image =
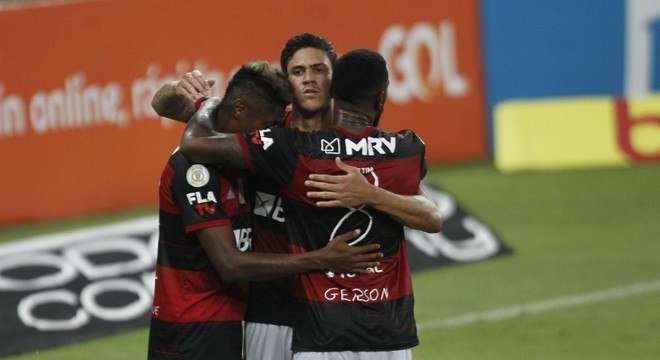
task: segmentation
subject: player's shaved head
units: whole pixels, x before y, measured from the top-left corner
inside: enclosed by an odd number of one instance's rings
[[[339,58],[336,65],[331,88],[331,93],[333,98],[349,102],[355,104],[365,101],[371,101],[375,95],[387,90],[389,82],[385,59],[378,53],[374,51],[366,49],[358,49],[349,52]]]

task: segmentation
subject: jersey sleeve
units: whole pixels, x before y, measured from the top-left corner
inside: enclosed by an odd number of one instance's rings
[[[286,186],[291,180],[294,174],[297,160],[298,153],[296,149],[296,145],[299,140],[299,132],[296,130],[278,127],[274,127],[269,129],[260,130],[250,133],[245,133],[238,136],[239,141],[241,145],[244,157],[248,165],[248,169],[254,174],[271,179],[280,187]]]
[[[425,156],[425,144],[421,138],[417,135],[415,133],[415,138],[416,136],[417,140],[421,145],[421,162],[420,169],[421,173],[420,175],[420,179],[424,179],[427,173],[427,164]]]
[[[188,164],[180,167],[176,170],[171,183],[173,200],[180,210],[186,234],[209,227],[220,226],[231,226],[231,220],[219,201],[220,195],[221,183],[222,179],[218,171],[205,165],[199,164]]]
[[[406,148],[410,153],[409,155],[415,154],[420,155],[420,179],[424,178],[427,172],[427,165],[425,157],[425,143],[414,131],[410,130],[403,130],[398,133],[402,138],[405,144]]]

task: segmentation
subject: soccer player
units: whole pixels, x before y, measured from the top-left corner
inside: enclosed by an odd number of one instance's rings
[[[246,285],[230,282],[286,276],[299,272],[324,269],[329,266],[365,272],[364,267],[373,267],[380,254],[368,253],[377,247],[355,250],[346,243],[358,233],[348,233],[337,237],[330,246],[310,255],[241,253],[251,248],[251,200],[244,181],[237,172],[206,164],[192,163],[176,150],[169,160],[162,174],[159,192],[160,200],[159,238],[154,300],[149,338],[148,357],[152,359],[181,359],[204,358],[242,359],[242,323],[247,300]],[[275,72],[264,61],[244,64],[229,82],[224,99],[220,103],[213,116],[212,128],[224,131],[247,131],[264,128],[283,116],[285,107],[291,100],[288,84],[282,73]]]
[[[358,168],[374,186],[399,194],[412,196],[418,193],[420,182],[425,173],[424,144],[411,130],[394,133],[376,129],[386,98],[388,75],[384,59],[377,53],[367,50],[354,50],[341,57],[335,66],[331,89],[335,104],[333,119],[335,125],[328,130],[309,133],[283,128],[273,128],[245,134],[225,134],[214,132],[208,120],[218,101],[207,101],[188,124],[181,142],[182,152],[194,160],[223,164],[231,168],[247,169],[258,175],[270,178],[280,186],[287,217],[286,225],[294,253],[304,253],[324,247],[336,234],[351,228],[361,228],[363,233],[349,244],[379,244],[385,256],[371,274],[361,274],[334,272],[311,272],[295,276],[296,307],[292,347],[295,359],[406,359],[411,357],[410,348],[418,344],[413,309],[412,285],[406,255],[402,224],[375,207],[364,204],[357,207],[339,208],[316,207],[316,202],[308,197],[305,183],[312,174],[339,174],[342,164]]]

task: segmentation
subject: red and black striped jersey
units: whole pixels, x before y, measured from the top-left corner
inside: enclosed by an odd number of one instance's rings
[[[252,225],[253,251],[269,253],[291,253],[289,238],[286,229],[284,213],[281,196],[277,187],[273,185],[271,181],[260,176],[252,176],[248,178],[255,192],[252,219]],[[292,284],[290,276],[276,279],[250,282],[250,287],[247,310],[245,316],[245,321],[249,322],[291,326],[293,322],[294,305]]]
[[[293,252],[304,252],[322,248],[335,236],[357,228],[363,231],[351,244],[365,244],[378,243],[385,256],[370,275],[336,274],[329,272],[312,272],[296,276],[294,283],[297,302],[292,349],[299,351],[386,351],[410,348],[418,344],[413,308],[414,300],[402,226],[386,214],[367,206],[352,208],[320,208],[315,206],[315,200],[307,198],[304,182],[311,173],[344,174],[336,165],[334,158],[338,156],[349,165],[359,168],[366,178],[375,185],[402,195],[415,195],[426,170],[423,141],[411,131],[393,133],[370,127],[361,134],[351,134],[336,126],[326,131],[307,133],[289,129],[272,128],[238,136],[245,156],[252,173],[270,178],[282,188],[283,202],[287,217],[286,224]]]
[[[291,249],[285,223],[285,216],[280,193],[280,187],[270,179],[255,175],[249,177],[251,188],[255,190],[254,198],[252,222],[253,229],[252,234],[254,252],[280,253],[290,253]],[[249,298],[245,316],[245,321],[251,322],[289,326],[293,325],[294,302],[291,276],[278,279],[250,282]],[[292,112],[287,112],[281,127],[290,128],[293,119]]]
[[[158,250],[155,286],[149,342],[149,359],[214,358],[241,358],[242,321],[247,301],[247,284],[225,283],[219,278],[196,235],[196,231],[215,226],[232,226],[239,250],[246,251],[251,247],[250,200],[245,198],[241,177],[212,165],[195,164],[190,162],[179,152],[175,151],[162,172],[159,189],[160,201]]]

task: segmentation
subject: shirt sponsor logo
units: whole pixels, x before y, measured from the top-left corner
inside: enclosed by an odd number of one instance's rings
[[[243,228],[241,229],[235,229],[233,230],[237,246],[240,251],[250,251],[252,248],[252,239],[251,235],[252,229],[250,228]]]
[[[322,151],[327,154],[333,154],[337,155],[340,154],[341,150],[339,138],[335,138],[334,140],[328,141],[324,139],[321,139],[321,151]]]
[[[281,198],[277,196],[257,191],[255,198],[255,205],[253,210],[253,214],[274,220],[283,223],[285,222],[284,211],[281,202]]]
[[[266,129],[264,130],[259,130],[260,137],[263,144],[262,145],[263,149],[266,150],[274,143],[274,141],[270,136],[271,129]]]
[[[208,191],[205,198],[200,191],[199,192],[187,193],[186,196],[188,200],[190,205],[206,203],[213,202],[213,203],[217,203],[216,197],[213,191]]]
[[[215,195],[212,191],[208,191],[205,198],[201,192],[186,193],[186,196],[188,200],[190,205],[193,205],[193,208],[198,212],[199,216],[204,216],[205,214],[212,215],[215,213],[216,205],[217,201]]]
[[[388,139],[386,138],[365,137],[356,142],[352,139],[348,138],[344,139],[344,154],[349,155],[360,154],[364,156],[372,156],[378,154],[382,155],[395,153],[396,147],[396,139],[393,137]],[[337,138],[329,141],[321,138],[321,151],[327,154],[337,155],[342,153],[340,139]]]
[[[359,142],[355,143],[349,138],[345,138],[346,154],[348,155],[352,155],[356,153],[371,156],[375,154],[381,154],[394,153],[396,148],[396,141],[393,137],[388,139],[367,137],[360,140]]]

